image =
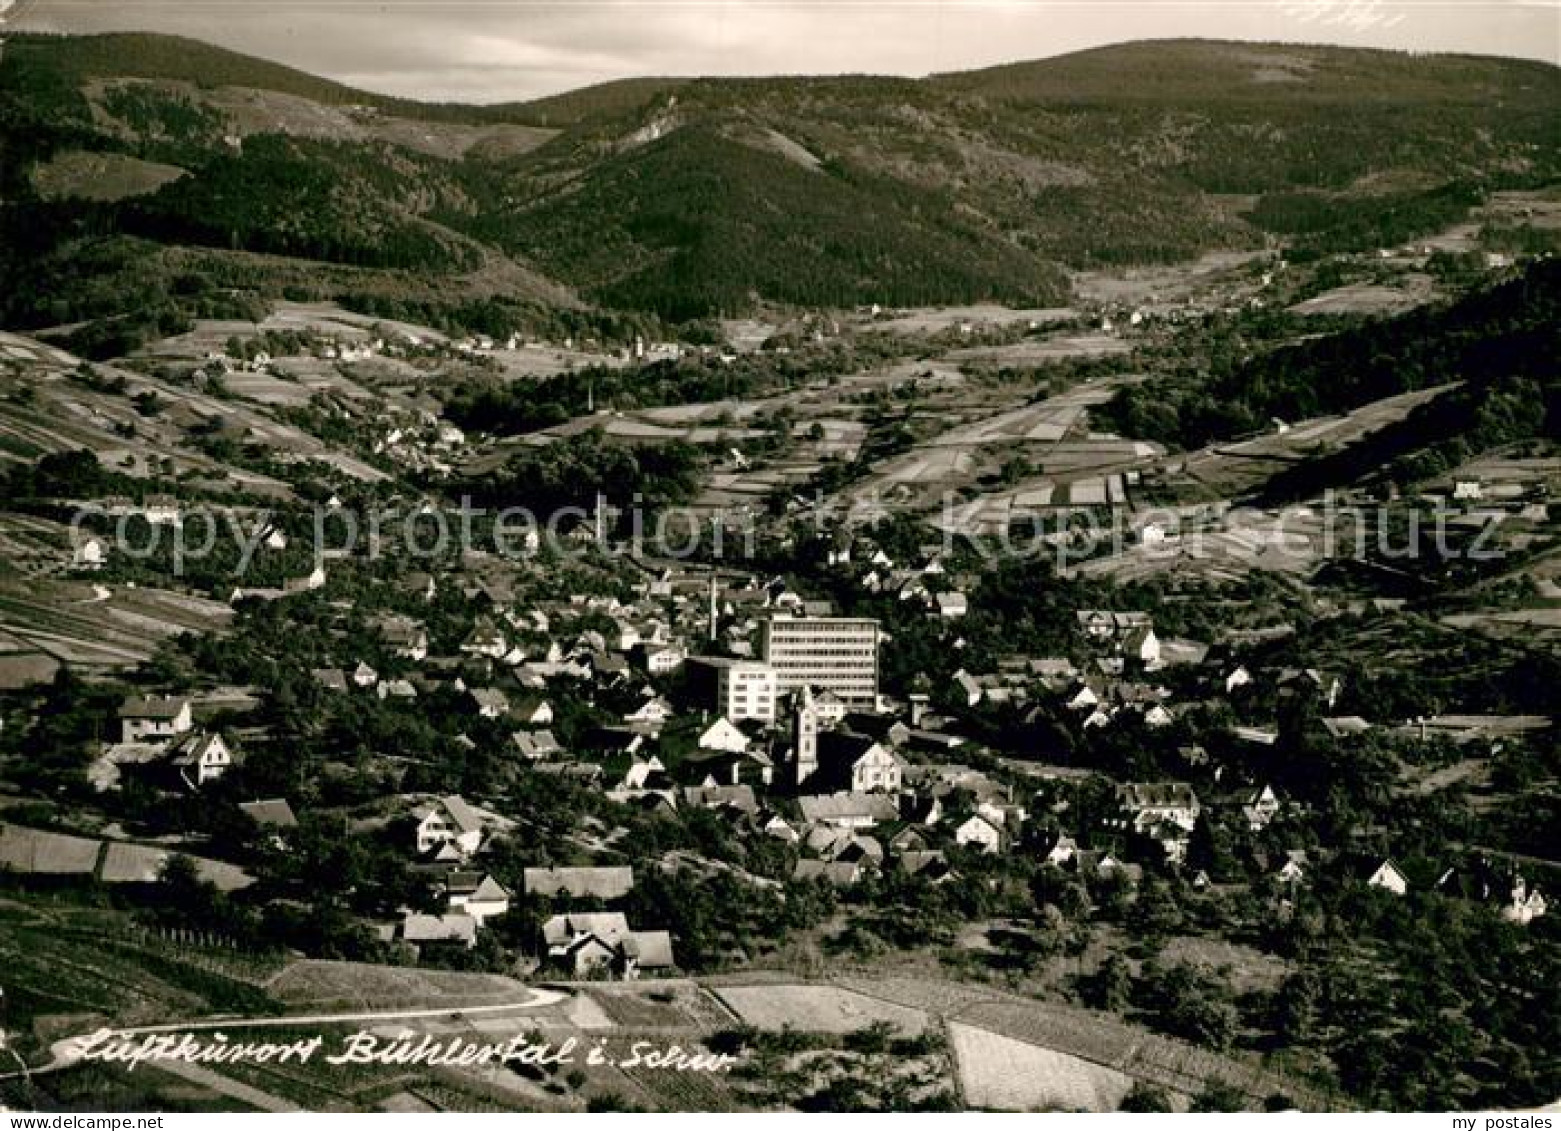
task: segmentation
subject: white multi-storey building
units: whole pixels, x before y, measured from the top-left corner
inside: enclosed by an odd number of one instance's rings
[[[782,695],[806,687],[831,692],[853,710],[877,710],[879,622],[864,618],[796,618],[778,614],[761,623],[760,653],[764,662],[775,670]]]
[[[753,719],[772,724],[775,720],[778,695],[777,671],[771,665],[753,661],[735,660],[719,664],[716,668],[717,692],[717,711],[733,723]]]

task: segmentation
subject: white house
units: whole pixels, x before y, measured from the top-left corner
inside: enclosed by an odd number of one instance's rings
[[[507,913],[510,905],[510,896],[507,890],[489,875],[485,873],[466,871],[452,871],[446,879],[446,896],[448,909],[452,912],[460,912],[470,916],[481,923],[487,918]]]
[[[511,716],[523,725],[534,727],[549,727],[554,721],[554,712],[548,700],[535,697],[529,697],[515,704]]]
[[[686,658],[686,652],[681,648],[671,645],[655,645],[644,648],[643,652],[646,671],[653,675],[668,674],[681,666]]]
[[[198,788],[221,778],[233,764],[233,753],[219,734],[190,733],[176,741],[172,747],[170,764],[177,769],[182,779],[192,788]]]
[[[1077,842],[1071,836],[1059,833],[1042,857],[1043,863],[1050,864],[1057,867],[1062,867],[1072,862],[1078,850]]]
[[[978,814],[969,817],[954,829],[955,843],[962,846],[973,846],[985,853],[994,854],[1000,851],[1002,842],[1001,832],[986,818]]]
[[[451,844],[463,854],[469,855],[477,851],[483,840],[484,822],[480,814],[460,796],[451,795],[422,805],[413,811],[415,822],[415,844],[418,855],[424,855]]]
[[[953,619],[965,616],[968,611],[968,600],[965,593],[954,591],[935,593],[935,599],[938,615],[945,619]]]
[[[1406,894],[1408,887],[1408,880],[1390,858],[1382,861],[1370,875],[1366,882],[1369,886],[1381,888],[1399,896]]]
[[[107,545],[101,538],[89,537],[76,547],[73,563],[77,569],[93,571],[101,569],[107,562]]]
[[[122,743],[163,742],[189,732],[194,726],[189,699],[164,697],[133,697],[126,700],[119,710]]]
[[[723,751],[733,753],[742,753],[746,751],[749,743],[748,736],[725,717],[719,717],[699,736],[698,743],[699,749]]]

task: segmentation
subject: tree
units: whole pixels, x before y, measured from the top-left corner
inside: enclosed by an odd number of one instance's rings
[[[1107,958],[1081,988],[1086,1002],[1094,1008],[1111,1012],[1120,1012],[1128,1005],[1133,987],[1133,975],[1126,959],[1119,955],[1114,954]]]
[[[1317,1028],[1322,989],[1316,974],[1306,969],[1287,977],[1275,993],[1273,1023],[1277,1036],[1287,1045],[1304,1044],[1314,1036]]]
[[[1248,1106],[1248,1098],[1245,1093],[1226,1082],[1210,1076],[1199,1095],[1194,1098],[1190,1110],[1194,1112],[1238,1112],[1246,1110]]]
[[[1170,1113],[1173,1109],[1169,1099],[1164,1091],[1159,1088],[1141,1081],[1135,1081],[1133,1085],[1120,1104],[1118,1111],[1136,1113]]]

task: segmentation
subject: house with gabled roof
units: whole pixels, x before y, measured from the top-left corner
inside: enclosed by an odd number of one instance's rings
[[[339,668],[324,668],[322,669],[313,669],[310,674],[315,683],[326,690],[339,693],[347,691],[348,686],[348,678],[345,672]]]
[[[1152,626],[1145,625],[1130,629],[1122,636],[1119,644],[1122,654],[1128,658],[1146,666],[1158,665],[1162,657],[1162,648],[1161,643]]]
[[[653,696],[644,700],[637,708],[623,716],[625,724],[644,724],[654,728],[658,728],[672,718],[674,712],[672,706],[663,696]]]
[[[1274,874],[1276,881],[1289,887],[1305,883],[1310,865],[1308,855],[1303,848],[1286,850],[1284,862]]]
[[[984,853],[995,854],[1002,850],[1002,831],[987,818],[979,814],[972,814],[954,826],[954,842],[963,847],[972,847]]]
[[[592,912],[557,915],[547,920],[542,927],[543,943],[549,962],[563,966],[579,977],[601,970],[607,970],[631,980],[646,971],[666,971],[674,967],[671,937],[666,931],[632,931],[622,912]]]
[[[235,763],[235,755],[219,733],[192,732],[178,738],[169,748],[169,764],[188,788],[197,789],[220,779]]]
[[[515,748],[523,757],[532,762],[545,761],[561,753],[562,749],[551,730],[544,729],[535,731],[518,731],[513,734],[512,741]]]
[[[1050,840],[1041,856],[1042,862],[1058,867],[1063,867],[1071,863],[1079,848],[1074,838],[1058,831]]]
[[[185,697],[165,696],[152,697],[132,697],[125,700],[119,709],[118,715],[121,727],[121,743],[149,743],[165,742],[190,731],[194,726],[190,700]]]
[[[428,639],[426,630],[412,618],[392,615],[382,618],[377,625],[382,638],[396,656],[418,662],[426,658],[428,651]]]
[[[858,793],[844,792],[828,795],[805,796],[797,799],[804,821],[810,825],[821,824],[847,829],[866,829],[882,822],[895,821],[899,811],[892,798],[880,793]]]
[[[1382,859],[1367,875],[1365,882],[1368,886],[1382,889],[1399,896],[1405,895],[1409,887],[1408,880],[1392,859]]]
[[[485,656],[494,659],[501,659],[508,651],[508,644],[502,632],[490,622],[479,622],[458,648],[463,654]]]
[[[521,725],[529,727],[548,727],[554,722],[555,715],[550,702],[541,696],[529,695],[518,700],[510,710],[510,717]]]
[[[817,736],[817,769],[802,783],[809,792],[896,793],[901,789],[903,765],[889,748],[867,737],[841,732],[825,732]]]
[[[455,870],[446,875],[444,885],[446,903],[450,912],[468,915],[481,924],[488,918],[506,914],[510,907],[510,893],[489,874],[475,871]]]
[[[798,881],[823,880],[835,886],[850,886],[862,880],[867,874],[869,867],[860,861],[831,861],[808,859],[797,860],[791,878]]]
[[[754,791],[751,786],[744,784],[730,785],[698,786],[685,787],[681,794],[682,804],[688,807],[730,811],[752,817],[758,815],[759,807]]]
[[[1201,808],[1196,794],[1188,783],[1171,781],[1126,783],[1117,787],[1118,802],[1122,816],[1119,825],[1158,842],[1170,860],[1179,861],[1185,854],[1188,838],[1196,824]]]
[[[489,719],[497,719],[503,717],[509,712],[510,706],[508,698],[503,691],[493,688],[476,688],[468,692],[480,716]]]
[[[478,811],[458,795],[450,795],[417,806],[412,813],[415,823],[415,849],[418,856],[425,856],[447,846],[466,856],[476,853],[482,844],[487,822]]]
[[[402,941],[420,952],[426,948],[447,947],[470,949],[476,945],[479,920],[465,913],[435,915],[407,912],[400,926],[399,935]]]
[[[698,748],[708,750],[742,753],[747,750],[751,740],[749,736],[724,716],[720,716],[701,733],[697,741]]]
[[[1229,803],[1239,811],[1249,830],[1255,832],[1263,830],[1279,815],[1283,806],[1278,794],[1271,785],[1266,784],[1243,790],[1233,796]]]
[[[799,843],[801,835],[794,825],[779,814],[771,812],[761,814],[757,822],[758,830],[765,835],[789,844]]]
[[[951,869],[943,852],[938,850],[913,850],[898,855],[895,860],[895,868],[899,871],[933,884],[942,884],[957,877]]]
[[[297,828],[298,823],[296,815],[289,802],[282,798],[273,798],[240,803],[237,808],[262,828],[279,829]]]

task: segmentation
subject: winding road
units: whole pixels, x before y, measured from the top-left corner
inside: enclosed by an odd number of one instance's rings
[[[544,1008],[567,1000],[569,995],[562,992],[531,987],[526,1000],[499,1004],[410,1010],[315,1014],[299,1014],[257,1018],[234,1018],[206,1019],[112,1030],[115,1036],[123,1038],[164,1033],[189,1033],[218,1030],[227,1031],[248,1029],[287,1028],[344,1024],[373,1024],[434,1019],[468,1019]],[[0,1081],[36,1076],[70,1067],[80,1059],[81,1043],[88,1033],[56,1040],[50,1047],[51,1058],[47,1063],[27,1070],[0,1074]]]

